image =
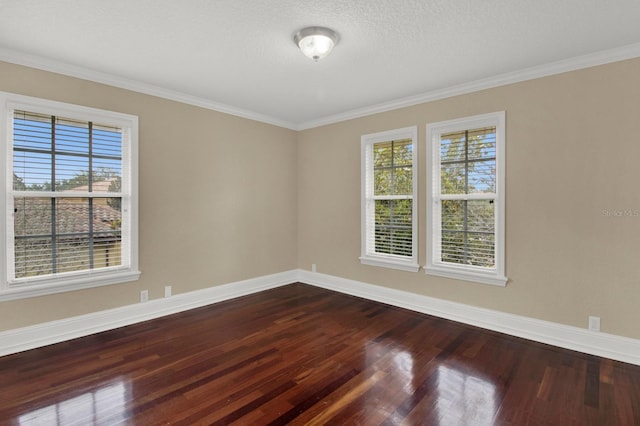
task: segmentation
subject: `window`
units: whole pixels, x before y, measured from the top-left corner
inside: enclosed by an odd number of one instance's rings
[[[426,273],[453,278],[505,286],[507,279],[504,274],[504,166],[505,112],[499,112],[427,125],[427,150],[429,169],[427,175],[427,258]]]
[[[417,189],[416,154],[417,126],[390,131],[361,136],[362,164],[361,208],[362,212],[362,254],[360,259],[363,264],[387,267],[416,272],[419,268],[417,257],[417,206],[415,202]]]
[[[137,261],[137,117],[122,114],[5,93],[0,93],[1,107],[3,112],[1,150],[6,171],[2,178],[8,180],[1,185],[6,206],[1,213],[3,231],[2,281],[0,288],[0,301],[135,280],[139,276]]]

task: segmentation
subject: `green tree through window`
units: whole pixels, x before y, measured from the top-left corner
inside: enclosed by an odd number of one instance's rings
[[[392,199],[384,199],[384,197],[405,196],[411,196],[413,191],[412,170],[412,140],[401,140],[374,144],[373,148],[374,166],[374,195],[383,199],[375,199],[375,252],[380,253],[391,254],[401,256],[412,256],[412,216],[413,200],[409,198]]]
[[[483,128],[443,134],[440,139],[440,165],[441,193],[445,195],[454,194],[458,195],[489,194],[495,193],[496,139],[496,127]],[[442,224],[442,241],[441,260],[445,262],[487,267],[493,267],[495,263],[495,239],[495,219],[493,198],[484,199],[442,200],[441,216]]]
[[[505,202],[504,198],[505,174],[504,152],[505,140],[505,111],[491,113],[427,124],[427,234],[427,256],[425,270],[427,274],[502,286],[506,284],[504,257]]]
[[[368,265],[388,267],[409,271],[417,271],[419,267],[417,260],[416,186],[416,153],[417,127],[405,128],[362,136],[362,206],[362,249],[361,262]]]

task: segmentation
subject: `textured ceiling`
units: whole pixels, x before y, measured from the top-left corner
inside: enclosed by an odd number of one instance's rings
[[[481,80],[589,54],[629,46],[640,52],[640,0],[329,0],[321,1],[295,0],[0,0],[0,60],[71,69],[77,74],[108,76],[123,86],[156,88],[174,96],[292,128],[303,128],[376,105],[392,105],[396,101],[421,94],[431,93]],[[293,44],[292,35],[303,26],[327,26],[339,32],[342,39],[332,54],[317,64],[307,58]]]

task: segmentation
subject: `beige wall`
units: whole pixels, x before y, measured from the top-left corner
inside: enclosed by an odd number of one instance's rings
[[[298,138],[298,265],[308,270],[314,262],[320,272],[462,303],[579,327],[586,327],[588,315],[600,316],[604,332],[640,339],[640,217],[614,217],[603,215],[603,210],[640,210],[640,60],[636,59],[525,82],[442,100],[300,132]],[[360,253],[360,135],[414,125],[419,127],[419,260],[425,265],[425,183],[426,179],[425,128],[427,123],[501,110],[506,110],[506,272],[510,280],[505,288],[448,279],[363,265],[357,260]]]
[[[164,285],[172,285],[175,294],[296,268],[296,204],[296,132],[184,104],[46,72],[0,62],[0,90],[137,115],[139,119],[139,202],[139,235],[141,280],[136,282],[0,303],[0,331],[121,306],[138,302],[140,289],[148,289],[151,299],[162,298]]]
[[[164,285],[173,285],[176,293],[297,268],[309,269],[314,262],[321,272],[462,303],[585,328],[588,314],[602,317],[602,331],[640,339],[640,315],[637,304],[640,294],[640,217],[614,217],[603,215],[603,210],[640,210],[640,166],[640,58],[502,87],[298,132],[124,90],[0,62],[0,90],[91,106],[140,116],[140,281],[43,297],[0,303],[0,331],[138,302],[140,289],[149,289],[151,298],[161,298]],[[358,259],[360,252],[360,135],[414,125],[419,125],[419,248],[421,265],[425,263],[425,123],[501,110],[506,110],[507,146],[507,240],[506,271],[511,281],[503,288],[361,265]]]

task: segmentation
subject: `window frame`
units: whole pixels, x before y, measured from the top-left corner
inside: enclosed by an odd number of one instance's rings
[[[424,269],[426,274],[499,286],[505,286],[508,280],[505,274],[505,117],[505,111],[489,113],[427,124],[426,129],[427,134],[426,145],[427,164],[429,169],[427,173],[427,202],[426,207],[427,221],[427,242],[426,247],[427,257]],[[443,134],[494,126],[496,130],[496,186],[494,202],[495,225],[494,246],[495,266],[491,268],[469,265],[462,265],[444,262],[436,259],[441,247],[440,183],[441,179],[440,138]],[[463,199],[468,200],[474,199],[473,194],[468,194]]]
[[[0,163],[6,168],[0,175],[0,198],[5,201],[5,208],[0,208],[0,226],[2,230],[0,234],[0,301],[12,300],[127,282],[138,280],[140,273],[138,266],[138,116],[110,111],[0,91]],[[111,267],[70,272],[26,278],[10,279],[9,275],[14,267],[11,262],[16,261],[13,257],[14,231],[13,209],[14,203],[14,193],[20,193],[13,190],[13,118],[16,110],[57,116],[115,126],[122,128],[129,137],[123,137],[122,148],[122,187],[121,191],[122,207],[122,265]],[[51,193],[42,191],[41,197],[50,198]]]
[[[366,265],[384,267],[406,271],[415,272],[419,270],[420,266],[418,262],[418,144],[418,126],[412,126],[388,131],[369,134],[361,136],[361,255],[359,259],[361,263]],[[412,257],[389,254],[377,253],[371,249],[370,243],[373,239],[369,237],[370,232],[376,232],[367,226],[370,222],[369,215],[375,215],[375,207],[371,212],[367,206],[373,199],[373,164],[372,157],[374,144],[404,139],[411,139],[412,147],[412,192],[411,196],[412,202]]]

